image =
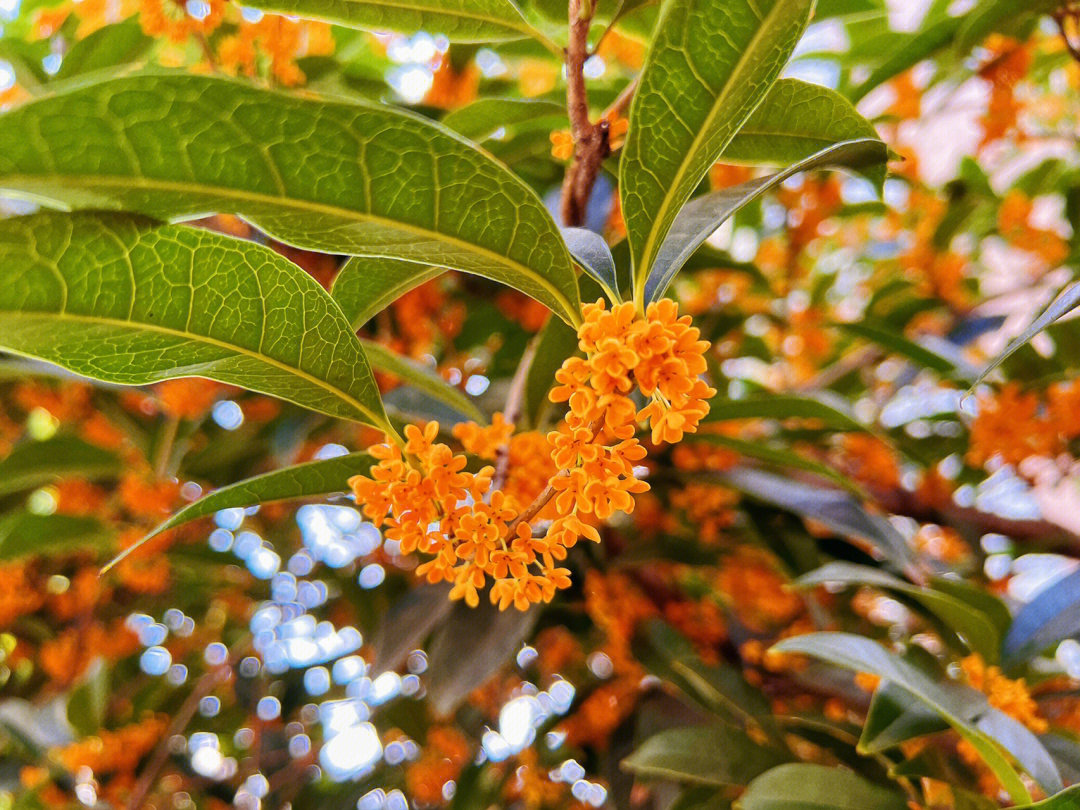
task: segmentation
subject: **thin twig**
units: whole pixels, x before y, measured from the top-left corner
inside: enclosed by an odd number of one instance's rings
[[[536,353],[540,337],[535,336],[528,343],[510,384],[503,413],[505,421],[514,426],[521,418],[524,403],[525,391],[529,371]],[[495,473],[493,477],[492,491],[504,489],[509,469],[509,441],[498,448],[495,459]]]
[[[605,120],[610,121],[616,117],[622,115],[628,107],[640,83],[640,74],[638,74],[620,93],[604,112],[603,117]]]
[[[179,418],[175,416],[169,416],[165,426],[161,442],[155,454],[154,472],[158,479],[164,478],[169,471],[171,458],[179,426]]]
[[[169,758],[169,744],[171,739],[184,731],[195,715],[202,699],[210,694],[220,685],[228,680],[232,673],[232,662],[228,661],[212,669],[201,677],[174,717],[132,790],[125,806],[126,810],[140,810],[144,802]]]

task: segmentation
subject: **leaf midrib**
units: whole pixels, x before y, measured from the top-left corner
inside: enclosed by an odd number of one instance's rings
[[[101,186],[149,188],[208,196],[231,198],[316,213],[323,213],[363,222],[385,223],[390,227],[445,242],[491,259],[511,269],[516,269],[536,282],[565,307],[565,312],[577,327],[580,317],[567,297],[549,281],[526,265],[475,243],[463,240],[455,236],[367,213],[308,200],[281,197],[238,189],[134,176],[59,174],[49,172],[38,174],[11,173],[0,176],[0,189],[10,182],[38,183],[47,181],[80,184],[86,187]],[[63,204],[62,200],[49,196],[51,200]],[[386,254],[369,254],[381,257]]]
[[[696,153],[705,135],[724,106],[733,89],[742,83],[738,81],[749,58],[755,51],[765,32],[784,2],[776,2],[765,17],[761,21],[748,47],[743,51],[722,90],[716,97],[708,115],[702,126],[694,137],[685,157],[680,163],[669,189],[677,189],[686,173],[690,162],[689,158]],[[642,263],[639,279],[636,283],[636,298],[644,300],[642,295],[651,265],[662,241],[658,242],[657,236],[659,224],[663,222],[671,206],[672,194],[664,195],[649,232],[642,254]],[[747,114],[747,118],[752,114],[754,109],[766,99],[768,93],[762,93],[757,103]],[[737,128],[729,137],[723,148],[727,147],[739,131]]]
[[[339,0],[347,5],[351,4],[376,7],[390,7],[403,10],[432,13],[447,16],[478,20],[494,24],[519,33],[526,37],[532,36],[534,30],[523,16],[515,4],[508,3],[519,16],[520,24],[516,20],[512,23],[504,19],[466,11],[440,9],[429,6],[413,3],[406,3],[399,0]],[[255,5],[268,9],[281,8],[281,3],[271,0],[264,2],[259,2]]]
[[[2,310],[0,315],[58,319],[111,326],[134,331],[144,330],[195,341],[234,352],[267,364],[320,387],[368,417],[378,426],[386,426],[385,420],[345,392],[303,370],[249,349],[225,342],[215,338],[181,331],[156,324],[69,313],[37,310]],[[306,409],[311,407],[304,403],[276,393],[264,391],[267,395],[286,400]],[[10,349],[13,353],[29,356],[24,352]],[[363,357],[362,347],[359,352]]]

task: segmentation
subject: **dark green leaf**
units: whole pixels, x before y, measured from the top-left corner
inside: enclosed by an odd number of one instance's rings
[[[56,479],[70,476],[92,479],[114,476],[120,471],[120,460],[112,453],[71,436],[62,436],[39,442],[27,441],[16,445],[5,459],[0,462],[0,496],[44,485]]]
[[[805,483],[747,467],[737,467],[729,471],[716,474],[717,479],[754,498],[819,522],[842,536],[860,538],[871,543],[896,565],[902,568],[910,561],[910,552],[902,535],[885,519],[867,512],[856,498],[848,492]]]
[[[759,394],[736,400],[726,400],[715,398],[710,401],[710,411],[706,421],[721,421],[758,418],[777,419],[808,419],[822,422],[827,426],[835,429],[849,431],[867,431],[868,427],[857,420],[849,410],[846,402],[838,398],[827,401],[822,398],[785,394]]]
[[[427,636],[449,615],[454,605],[448,597],[449,585],[422,585],[411,588],[387,610],[372,643],[374,651],[373,667],[376,672],[399,668],[411,652],[421,647]]]
[[[1080,570],[1069,574],[1038,593],[1033,599],[1021,608],[1012,623],[1003,643],[1003,655],[1007,664],[1014,665],[1026,662],[1032,657],[1063,640],[1080,634]]]
[[[561,232],[571,255],[588,274],[597,281],[613,302],[621,301],[615,263],[610,249],[601,235],[584,228],[560,228]]]
[[[858,751],[868,753],[877,753],[899,745],[911,739],[946,730],[950,727],[937,712],[918,702],[912,700],[908,693],[890,682],[884,682],[875,690],[858,745]]]
[[[548,394],[554,383],[554,375],[564,361],[578,350],[578,339],[576,331],[558,319],[550,318],[539,334],[539,341],[526,380],[525,401],[529,424],[535,427],[539,425],[544,413],[549,406]]]
[[[0,560],[11,560],[39,553],[54,553],[75,548],[100,546],[111,539],[111,534],[94,519],[59,514],[41,515],[24,512],[15,512],[0,518]]]
[[[167,73],[130,76],[74,88],[38,99],[0,115],[0,187],[72,207],[123,208],[170,220],[212,211],[240,214],[277,239],[308,249],[356,255],[396,258],[484,275],[533,295],[570,323],[580,321],[576,276],[553,221],[536,193],[488,155],[452,133],[420,117],[377,105],[340,102],[268,91],[223,78]]]
[[[736,810],[905,810],[908,806],[905,796],[898,792],[876,785],[845,769],[805,763],[790,763],[774,768],[753,781],[745,792],[735,803]]]
[[[507,662],[511,660],[531,631],[540,613],[538,606],[524,612],[513,609],[500,611],[483,597],[477,608],[471,608],[460,602],[456,603],[450,617],[440,628],[430,643],[428,698],[436,716],[450,716],[472,691],[481,686]]]
[[[747,784],[753,778],[784,761],[782,756],[755,743],[741,731],[727,726],[712,726],[669,729],[651,737],[621,763],[623,768],[640,777],[716,786]]]
[[[837,324],[841,329],[875,343],[887,350],[909,359],[921,367],[936,371],[953,379],[968,382],[977,374],[962,358],[958,347],[954,357],[948,357],[941,353],[911,340],[896,332],[871,325],[865,322]]]
[[[695,199],[684,206],[674,218],[646,278],[642,283],[645,300],[650,302],[660,299],[683,265],[713,232],[741,208],[793,175],[802,171],[829,166],[865,166],[883,163],[887,158],[888,148],[878,139],[862,139],[832,145],[778,173],[712,192]]]
[[[1000,637],[996,628],[989,618],[965,602],[933,589],[916,586],[884,571],[872,567],[843,562],[832,562],[797,579],[799,586],[809,587],[826,584],[865,585],[894,591],[910,597],[924,606],[930,615],[940,620],[951,629],[960,635],[973,652],[978,652],[987,662],[996,663],[999,657]]]

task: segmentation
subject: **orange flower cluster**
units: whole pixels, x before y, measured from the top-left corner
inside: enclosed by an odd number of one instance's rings
[[[961,665],[970,686],[985,693],[990,704],[1022,723],[1032,731],[1039,734],[1045,733],[1050,729],[1047,720],[1041,715],[1038,705],[1031,696],[1023,679],[1011,679],[1004,676],[999,667],[987,665],[977,653],[960,660]]]
[[[224,0],[207,0],[208,12],[201,19],[189,14],[184,3],[176,0],[140,0],[140,24],[146,34],[153,37],[165,37],[177,44],[186,42],[191,35],[205,36],[218,28],[224,19],[226,5]]]
[[[563,458],[572,458],[576,443],[582,436],[575,432],[597,421],[617,440],[631,441],[636,421],[649,421],[653,443],[678,443],[685,433],[693,433],[709,410],[707,401],[717,392],[700,378],[708,366],[704,355],[710,344],[699,339],[700,331],[691,325],[691,316],[679,317],[676,302],[666,299],[649,305],[644,318],[639,317],[629,301],[608,311],[603,299],[582,308],[585,319],[579,331],[579,347],[587,356],[568,358],[555,376],[560,385],[551,392],[553,402],[567,401],[571,410],[560,440],[554,441],[557,450],[564,450]],[[651,401],[639,412],[630,396],[635,385]]]
[[[535,537],[529,521],[520,518],[519,506],[501,489],[492,491],[493,466],[486,466],[476,473],[466,472],[467,458],[437,440],[439,425],[432,421],[422,429],[408,425],[405,445],[377,444],[368,450],[379,461],[371,471],[372,477],[354,476],[349,482],[366,516],[378,525],[385,525],[387,538],[397,541],[404,555],[418,551],[433,558],[418,566],[417,573],[433,583],[443,581],[452,582],[451,599],[464,599],[471,607],[479,604],[478,592],[490,578],[494,581],[490,597],[503,608],[512,604],[523,610],[533,603],[552,600],[557,589],[569,587],[569,570],[555,566],[555,560],[566,557],[565,539],[552,529],[545,536]]]
[[[1014,189],[1008,193],[1002,202],[998,214],[998,226],[1002,236],[1014,246],[1038,257],[1049,267],[1055,267],[1065,260],[1069,252],[1068,243],[1055,231],[1034,226],[1030,223],[1034,205],[1032,200],[1020,190]]]
[[[113,731],[103,730],[96,735],[68,745],[54,751],[54,755],[68,771],[74,773],[85,767],[97,774],[130,773],[134,771],[143,757],[157,745],[168,726],[167,719],[161,715],[152,715],[141,721]]]
[[[428,731],[422,757],[408,766],[405,772],[405,781],[410,796],[419,806],[440,806],[445,803],[444,786],[458,778],[462,769],[472,759],[473,751],[464,735],[457,729],[451,726],[435,726]]]
[[[433,75],[432,83],[423,100],[425,104],[443,109],[455,109],[471,102],[476,99],[481,72],[473,62],[468,63],[460,71],[456,69],[448,55],[443,57]]]
[[[971,427],[967,460],[973,465],[980,466],[996,456],[1007,463],[1016,464],[1031,456],[1053,457],[1064,449],[1068,442],[1080,436],[1080,409],[1080,382],[1075,381],[1070,383],[1056,383],[1047,390],[1044,403],[1034,392],[1022,392],[1017,384],[1006,385],[996,395],[980,398],[978,414]]]
[[[607,311],[603,300],[585,307],[578,343],[587,356],[569,358],[555,375],[559,385],[549,394],[553,402],[569,402],[567,418],[545,438],[534,432],[513,436],[513,428],[499,413],[487,429],[470,423],[458,426],[453,432],[468,452],[493,461],[507,451],[506,481],[493,488],[495,468],[487,465],[475,473],[466,471],[467,457],[438,442],[439,425],[407,426],[404,445],[381,443],[368,448],[377,461],[369,476],[355,476],[348,481],[366,516],[382,527],[404,555],[419,552],[432,557],[416,570],[430,582],[453,582],[450,597],[477,606],[481,589],[492,579],[490,599],[502,609],[550,601],[557,590],[570,586],[569,570],[557,565],[582,536],[599,543],[600,537],[594,523],[634,509],[634,494],[647,491],[649,486],[636,478],[634,468],[647,454],[635,435],[637,421],[649,421],[654,442],[675,442],[696,429],[715,391],[698,377],[707,369],[703,353],[709,345],[670,299],[651,305],[642,319],[628,303]],[[630,396],[635,386],[652,399],[640,412]]]
[[[35,612],[43,605],[45,597],[32,578],[26,564],[22,562],[15,562],[0,566],[0,628],[6,627],[21,616]]]
[[[256,75],[259,52],[268,56],[270,72],[274,78],[284,86],[294,86],[304,83],[306,77],[294,61],[300,56],[328,55],[334,51],[334,43],[329,25],[318,21],[296,20],[281,16],[269,14],[252,23],[241,21],[238,33],[223,37],[218,48],[218,61],[221,68],[228,72],[252,76]]]
[[[979,71],[979,76],[990,84],[990,98],[986,112],[980,119],[984,132],[979,148],[1007,136],[1015,129],[1023,106],[1016,96],[1016,88],[1030,70],[1033,60],[1031,48],[1014,40],[998,35],[988,40],[986,44],[993,54],[991,58]]]
[[[617,112],[606,114],[601,120],[601,124],[607,125],[607,134],[609,147],[613,151],[618,149],[622,146],[630,123]],[[559,160],[568,160],[572,158],[574,153],[574,142],[570,130],[555,130],[550,135],[552,146],[551,152],[552,156]]]

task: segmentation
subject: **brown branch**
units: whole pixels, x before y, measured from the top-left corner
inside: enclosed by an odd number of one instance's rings
[[[232,662],[228,661],[212,669],[202,676],[184,702],[170,724],[132,790],[125,806],[127,810],[140,810],[143,806],[144,802],[169,758],[169,744],[171,739],[185,730],[197,711],[202,698],[208,696],[221,684],[226,682],[232,676]]]
[[[588,98],[583,70],[588,57],[588,35],[594,11],[593,0],[568,0],[569,35],[566,53],[567,85],[567,106],[574,146],[574,155],[562,186],[561,213],[564,226],[580,226],[584,221],[587,204],[604,159],[610,154],[607,122],[603,120],[596,124],[590,122]]]

